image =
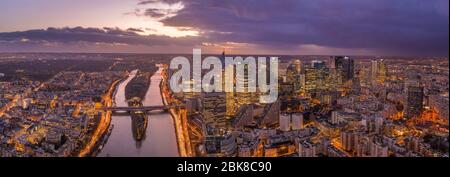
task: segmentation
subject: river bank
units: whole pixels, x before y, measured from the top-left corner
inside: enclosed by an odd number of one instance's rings
[[[97,150],[99,149],[98,146],[101,146],[101,141],[99,144],[99,140],[103,140],[105,136],[105,135],[109,135],[107,131],[111,128],[110,127],[112,112],[110,111],[106,111],[101,113],[100,121],[99,122],[89,141],[86,144],[83,149],[78,152],[78,156],[81,157],[90,156],[96,153]],[[108,92],[104,95],[103,94],[102,99],[104,106],[111,106],[113,105],[113,101],[112,97],[114,96],[117,85],[122,82],[122,78],[118,80],[114,81],[109,88]]]
[[[169,108],[168,111],[173,119],[174,123],[173,125],[176,133],[177,139],[178,150],[181,157],[191,157],[195,154],[192,153],[189,134],[187,128],[187,121],[185,116],[181,116],[180,112],[185,111],[187,111],[176,107],[172,107],[174,108]],[[162,79],[160,85],[160,90],[163,102],[165,106],[172,105],[172,103],[170,100],[169,90],[167,80],[167,72],[166,74],[164,69],[161,74],[162,75]]]

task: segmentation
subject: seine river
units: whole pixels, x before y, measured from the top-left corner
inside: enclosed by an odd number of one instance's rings
[[[112,123],[114,127],[108,140],[101,151],[97,156],[104,157],[108,156],[115,157],[172,157],[179,156],[173,120],[170,114],[165,112],[160,113],[149,113],[148,116],[148,126],[147,126],[145,139],[139,142],[134,139],[132,129],[131,120],[131,116],[112,116]],[[160,92],[159,84],[161,80],[160,69],[151,78],[150,86],[143,102],[144,106],[152,106],[163,105]],[[129,77],[118,86],[115,98],[115,105],[120,107],[123,106],[127,106],[125,98],[125,87],[136,75],[137,71],[135,70],[130,73]]]

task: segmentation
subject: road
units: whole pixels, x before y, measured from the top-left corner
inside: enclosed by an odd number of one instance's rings
[[[331,140],[331,145],[338,149],[342,152],[348,157],[352,157],[352,155],[348,152],[344,150],[340,141],[336,138],[335,138]]]
[[[78,155],[80,157],[84,157],[90,154],[99,141],[101,139],[108,129],[111,121],[112,111],[103,111],[102,114],[101,119],[98,124],[98,125],[87,144],[85,146],[80,152]],[[110,107],[113,106],[113,99],[114,93],[116,86],[120,81],[121,80],[116,80],[111,85],[106,94],[102,96],[103,103],[104,103],[106,107]]]
[[[181,157],[190,157],[195,156],[191,147],[191,143],[188,131],[187,124],[187,120],[183,117],[178,114],[181,109],[169,108],[169,112],[172,116],[174,120],[177,139],[179,152]],[[167,74],[163,71],[161,72],[162,78],[162,82],[161,87],[162,91],[162,98],[166,105],[172,104],[171,98],[169,96],[169,89],[167,86]]]

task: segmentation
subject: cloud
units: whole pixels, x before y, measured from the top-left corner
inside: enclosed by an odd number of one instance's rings
[[[146,32],[144,30],[136,28],[128,28],[127,31],[136,32],[137,33],[141,33]]]
[[[117,43],[133,45],[144,45],[149,46],[158,45],[181,44],[188,45],[195,44],[196,40],[190,37],[180,38],[173,38],[165,36],[151,35],[141,35],[136,32],[142,32],[141,29],[130,28],[126,30],[122,30],[118,28],[111,28],[107,27],[103,28],[89,28],[77,27],[71,28],[67,27],[63,28],[53,28],[52,27],[45,29],[31,30],[25,31],[0,33],[0,41],[14,42],[23,39],[36,42],[42,41],[46,41],[62,43],[87,42],[94,43]]]
[[[181,52],[190,52],[193,46],[201,46],[201,39],[194,37],[182,37],[174,38],[166,36],[154,35],[140,35],[141,29],[130,28],[126,30],[115,28],[91,28],[77,27],[71,28],[67,27],[63,28],[51,28],[13,32],[6,32],[0,33],[0,51],[25,51],[29,50],[36,51],[88,51],[93,52],[97,51],[112,52],[151,52],[149,53],[166,52],[174,53]]]
[[[182,2],[185,7],[174,16],[160,21],[168,26],[183,27],[191,27],[204,32],[203,34],[214,41],[224,41],[257,44],[275,48],[295,48],[300,45],[314,45],[333,48],[345,48],[359,50],[361,49],[379,51],[383,53],[409,55],[448,55],[448,14],[443,13],[448,5],[448,0],[432,0],[428,1],[416,0],[374,0],[304,0],[300,1],[294,0],[277,1],[273,0],[250,0],[246,1],[236,0],[217,1],[213,0],[186,0]]]
[[[165,16],[166,14],[160,9],[150,8],[152,9],[146,9],[144,13],[144,15],[149,16],[155,18],[161,18]]]
[[[448,56],[449,39],[448,10],[448,0],[375,0],[274,0],[139,0],[133,12],[126,13],[159,21],[163,27],[172,29],[194,31],[196,35],[176,38],[158,35],[143,35],[145,31],[162,31],[161,29],[131,28],[125,30],[116,28],[56,28],[0,33],[0,41],[5,49],[5,44],[18,46],[44,43],[51,44],[71,45],[90,44],[120,46],[157,49],[158,47],[169,50],[184,51],[191,52],[186,49],[200,46],[217,50],[224,48],[243,53],[261,53],[268,52],[290,54],[301,54],[316,53],[331,54],[336,53],[350,54],[407,55],[443,55]]]
[[[144,1],[139,1],[138,5],[140,6],[133,12],[127,14],[133,14],[137,16],[146,16],[154,19],[158,19],[160,20],[175,16],[176,16],[178,11],[184,8],[184,4],[180,1],[158,0],[142,0]],[[139,12],[144,11],[141,13]]]
[[[157,0],[142,0],[138,2],[138,5],[144,5],[154,3],[159,1]]]

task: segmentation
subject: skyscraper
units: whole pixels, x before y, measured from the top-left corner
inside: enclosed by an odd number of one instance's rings
[[[340,72],[335,68],[331,68],[328,73],[328,76],[326,78],[326,84],[328,85],[328,89],[334,91],[340,90],[340,89],[342,85],[342,76]]]
[[[306,67],[308,68],[305,68],[305,83],[302,89],[304,89],[306,93],[317,89],[319,84],[319,71],[320,70],[316,69],[310,67]]]
[[[353,131],[343,131],[340,136],[341,140],[341,144],[343,149],[348,151],[353,150],[354,142],[354,140]]]
[[[226,116],[230,116],[228,117],[234,116],[235,113],[238,108],[236,105],[236,97],[233,86],[233,90],[234,91],[227,91],[224,89],[224,90],[226,94]],[[223,81],[223,86],[222,88],[225,88],[226,84],[226,79],[224,78],[232,77],[226,71],[227,69],[232,70],[234,74],[234,65],[225,65],[225,59],[226,57],[225,52],[224,50],[220,58],[221,61],[223,66],[223,76],[222,83]],[[232,81],[233,82],[232,85],[235,86],[234,85],[236,81],[234,78]]]
[[[378,61],[376,60],[371,60],[371,79],[372,81],[376,80],[376,79],[378,75],[379,70],[377,69],[379,68],[378,65]]]
[[[311,93],[309,92],[314,91],[326,89],[327,85],[326,80],[328,76],[328,70],[325,68],[322,69],[313,67],[305,67],[305,84],[302,89],[304,89],[306,93]]]
[[[302,69],[302,65],[301,61],[297,59],[298,60],[294,60],[293,63],[295,65],[296,71],[297,73],[301,73]]]
[[[387,67],[385,62],[384,59],[382,59],[379,61],[378,68],[378,79],[380,83],[384,83],[386,79],[387,75]]]
[[[286,113],[282,113],[279,117],[279,129],[283,131],[290,131],[290,125],[291,119],[291,115]]]
[[[235,95],[236,97],[237,107],[239,107],[243,105],[252,103],[253,99],[255,99],[254,95],[255,93],[250,91],[249,89],[250,87],[249,86],[255,82],[257,82],[256,81],[249,79],[249,73],[250,73],[248,64],[243,64],[244,66],[244,77],[238,77],[236,78],[236,82],[239,82],[244,84],[242,85],[243,91],[241,92],[236,90],[236,91]],[[236,84],[236,89],[237,89],[238,86]]]
[[[292,116],[292,130],[298,130],[303,128],[304,123],[303,114],[301,113],[293,113]]]
[[[302,70],[301,63],[299,60],[295,60],[295,61],[291,63],[288,67],[286,71],[286,81],[289,83],[293,84],[294,88],[294,92],[299,92],[301,87],[300,76]]]
[[[387,69],[386,64],[383,58],[379,60],[372,60],[371,63],[371,78],[372,82],[377,82],[382,84],[385,82],[387,73]]]
[[[417,86],[409,86],[408,89],[407,93],[406,118],[410,118],[414,116],[419,116],[421,112],[423,105],[423,99],[424,95],[423,91],[423,87]]]
[[[345,61],[346,61],[347,67],[345,71],[346,80],[351,80],[354,76],[354,60],[348,57],[344,57]]]
[[[318,60],[314,60],[311,62],[311,66],[314,68],[319,69],[325,69],[326,67],[325,62],[323,61]]]
[[[333,63],[335,68],[339,71],[340,71],[343,79],[343,81],[347,81],[353,78],[354,74],[354,60],[346,56],[334,56],[333,59]]]
[[[204,117],[205,123],[211,125],[212,127],[220,129],[225,130],[226,126],[226,93],[224,92],[212,92],[208,93],[206,92],[202,94],[203,115]]]

